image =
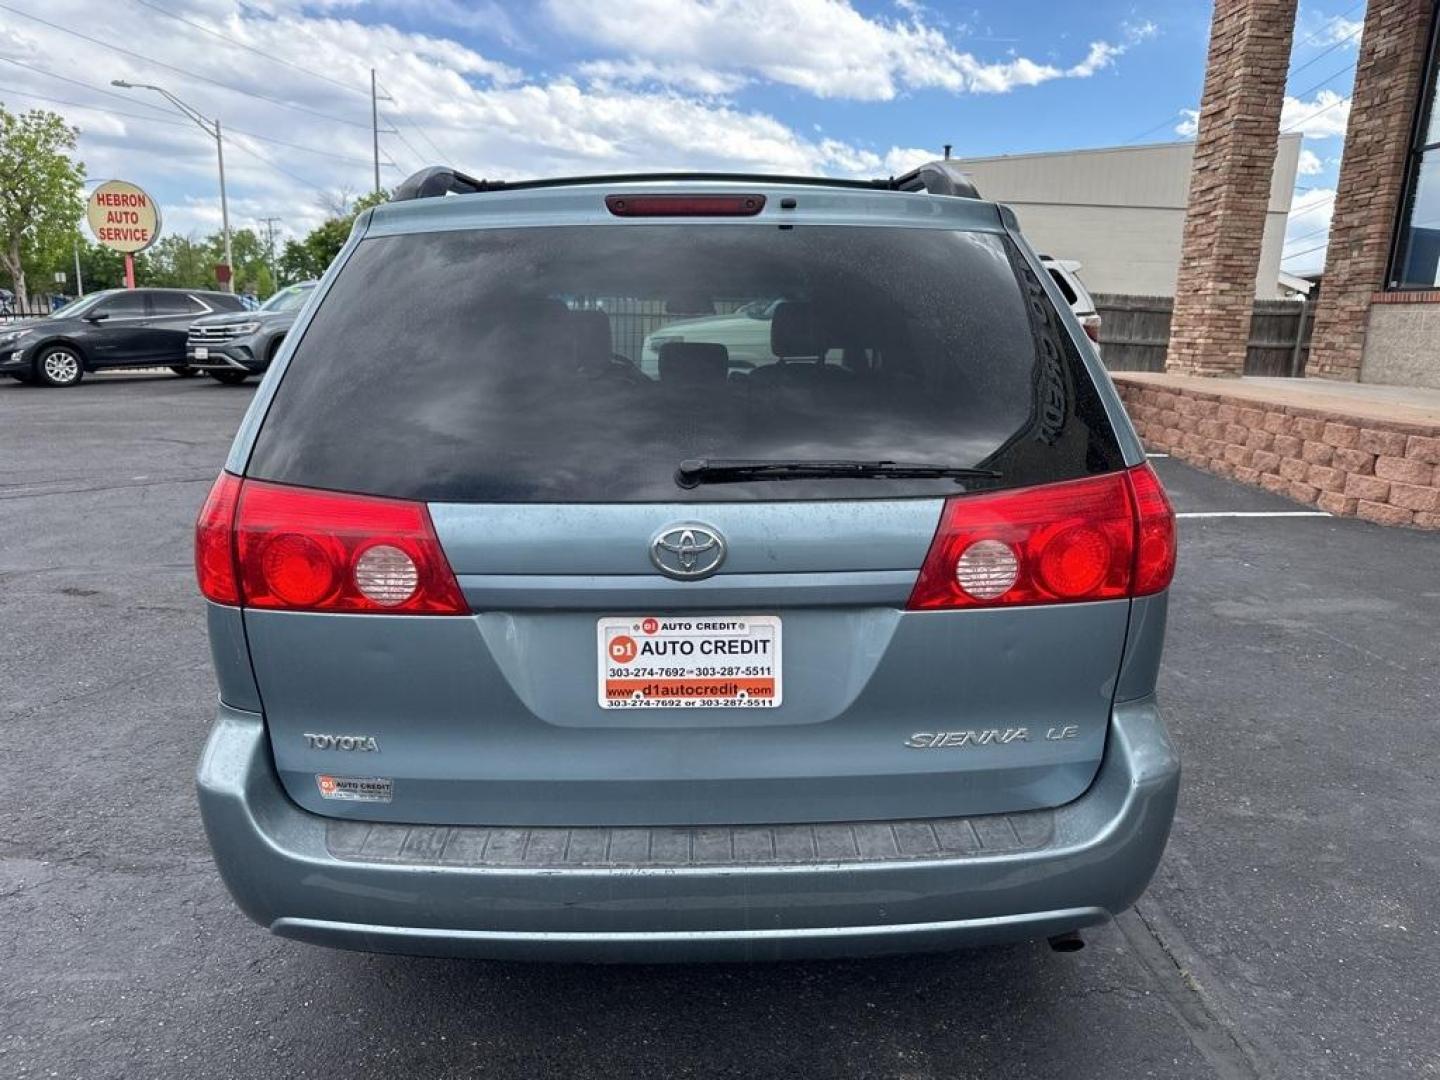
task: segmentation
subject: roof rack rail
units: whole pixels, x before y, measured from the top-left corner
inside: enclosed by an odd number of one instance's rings
[[[664,172],[590,175],[518,181],[478,179],[444,166],[431,166],[413,174],[396,187],[391,201],[402,201],[456,194],[471,194],[492,191],[507,191],[611,183],[687,181],[736,182],[801,185],[879,191],[923,192],[978,198],[978,192],[967,176],[950,162],[936,160],[902,176],[869,180],[748,173],[710,172]]]
[[[932,194],[947,195],[977,199],[981,197],[970,175],[962,170],[958,162],[951,159],[939,159],[924,164],[892,181],[896,190],[911,192],[923,191]]]
[[[469,194],[486,190],[486,181],[476,179],[446,166],[430,166],[412,174],[395,188],[391,202],[442,196],[448,194]]]

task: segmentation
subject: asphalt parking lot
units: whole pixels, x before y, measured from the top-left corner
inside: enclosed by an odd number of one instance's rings
[[[1387,1077],[1440,1075],[1440,781],[1440,537],[1322,516],[1295,516],[1295,504],[1157,459],[1183,522],[1161,699],[1187,768],[1177,824],[1159,877],[1137,911],[1088,934],[1084,951],[1057,955],[1043,943],[952,955],[763,966],[590,968],[411,959],[331,952],[273,938],[243,919],[215,875],[194,806],[192,771],[211,719],[214,688],[190,559],[192,521],[251,393],[200,379],[106,375],[61,392],[0,381],[0,1038],[0,1076],[17,1078],[775,1076],[798,1077]]]

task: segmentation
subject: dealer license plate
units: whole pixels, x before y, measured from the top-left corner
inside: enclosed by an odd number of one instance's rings
[[[193,350],[193,357],[197,360],[207,360],[209,356],[209,352],[208,347],[195,347]]]
[[[601,708],[772,708],[781,704],[781,622],[779,617],[706,615],[694,617],[637,616],[600,618],[597,624],[599,676],[598,698]]]

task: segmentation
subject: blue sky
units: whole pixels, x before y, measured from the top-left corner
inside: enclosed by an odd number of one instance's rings
[[[368,79],[373,65],[385,90],[382,181],[390,185],[420,165],[446,159],[475,174],[506,177],[688,166],[875,176],[900,171],[954,143],[956,155],[991,155],[1180,139],[1191,133],[1202,82],[1211,6],[1204,0],[952,3],[932,0],[383,0],[4,0],[0,13],[0,99],[10,107],[53,107],[82,129],[81,149],[92,177],[119,176],[144,185],[165,205],[168,231],[205,232],[219,225],[212,142],[154,93],[112,89],[112,78],[160,85],[226,126],[232,224],[241,226],[278,215],[283,232],[302,232],[324,217],[326,203],[371,187]],[[1351,0],[1302,3],[1283,127],[1306,135],[1286,268],[1299,272],[1321,266],[1363,7]]]

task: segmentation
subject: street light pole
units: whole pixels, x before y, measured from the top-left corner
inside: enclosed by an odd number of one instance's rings
[[[114,79],[111,84],[120,88],[153,90],[162,96],[216,141],[219,172],[219,190],[220,194],[225,265],[230,275],[223,284],[224,291],[234,292],[232,252],[226,188],[221,124],[218,118],[211,120],[163,88],[150,84],[135,84],[124,80]]]

